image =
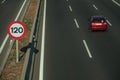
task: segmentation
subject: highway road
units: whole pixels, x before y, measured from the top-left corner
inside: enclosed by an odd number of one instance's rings
[[[9,23],[13,21],[18,20],[18,16],[19,18],[18,14],[20,9],[22,5],[24,0],[0,0],[0,34],[1,32],[0,37],[0,75],[6,61],[7,57],[9,54],[7,52],[10,46],[10,41],[8,40],[10,40],[8,35],[7,34],[7,27]]]
[[[33,77],[32,80],[120,80],[120,28],[120,3],[119,3],[114,0],[44,0],[47,2],[44,2],[46,5],[44,18],[43,23],[42,38],[39,42],[43,41],[42,42],[39,48],[40,51],[39,54],[36,54],[36,61],[34,67]],[[89,25],[89,21],[87,20],[93,15],[101,15],[106,16],[109,27],[107,31],[100,31],[92,32],[88,29]]]
[[[9,22],[14,21],[17,15],[24,0],[0,0],[0,33],[1,31],[0,38],[0,46],[2,44],[7,34],[7,33],[6,30],[7,32],[7,27],[9,23]]]

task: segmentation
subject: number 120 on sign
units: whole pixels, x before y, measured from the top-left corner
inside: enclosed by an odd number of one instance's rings
[[[23,33],[23,30],[25,30],[21,27],[12,27],[11,30],[12,33],[18,33],[16,34]]]

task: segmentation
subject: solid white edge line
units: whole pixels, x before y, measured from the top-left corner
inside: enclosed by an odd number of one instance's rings
[[[120,7],[120,5],[117,1],[113,0],[111,1]]]
[[[83,42],[87,51],[90,58],[92,58],[91,52],[90,51],[85,40],[83,40]]]
[[[0,48],[0,55],[2,51],[9,37],[9,35],[7,34]],[[27,0],[25,0],[20,9],[15,19],[16,22],[18,18],[25,4]]]
[[[107,23],[111,26],[113,25],[109,22],[111,21],[106,20]]]
[[[72,8],[69,4],[69,8],[72,13]]]
[[[74,19],[75,25],[76,23],[77,28],[79,28],[79,27],[78,23],[76,19]]]
[[[93,4],[93,7],[97,10],[99,9]]]
[[[44,3],[44,11],[43,18],[43,22],[42,35],[41,48],[40,62],[39,67],[40,65],[39,74],[39,80],[43,80],[44,66],[44,55],[45,41],[45,30],[46,16],[46,7],[47,1],[45,0]]]
[[[25,4],[27,0],[25,0],[18,13],[15,19],[16,22],[18,18]]]

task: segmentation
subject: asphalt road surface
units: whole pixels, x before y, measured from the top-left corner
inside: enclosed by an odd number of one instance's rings
[[[45,36],[45,40],[43,39],[45,41],[44,48],[44,53],[36,54],[37,60],[37,61],[34,67],[36,69],[33,74],[33,80],[40,80],[40,74],[43,74],[43,80],[120,80],[120,7],[118,3],[117,4],[115,0],[47,0],[46,15]],[[89,22],[88,19],[93,15],[101,15],[106,16],[109,27],[107,31],[100,31],[92,32],[88,30],[89,26]],[[38,69],[40,69],[41,65],[40,67],[38,56],[40,58],[42,55],[39,54],[44,54],[43,71]],[[42,50],[41,46],[39,50]]]

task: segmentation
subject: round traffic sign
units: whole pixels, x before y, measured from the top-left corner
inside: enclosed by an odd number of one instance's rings
[[[26,27],[23,22],[18,21],[14,21],[12,22],[8,25],[8,27],[7,32],[11,38],[16,39],[14,40],[19,40],[23,38],[24,38],[24,37],[26,33]]]

